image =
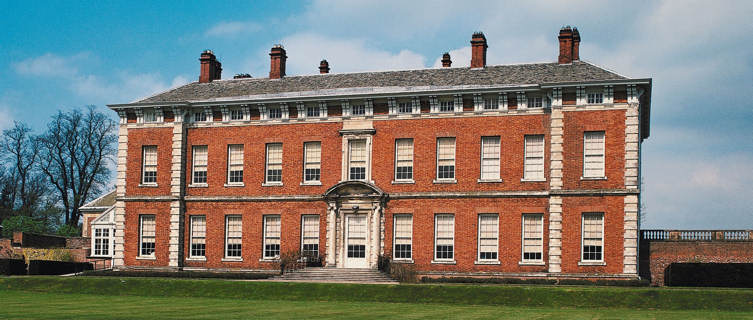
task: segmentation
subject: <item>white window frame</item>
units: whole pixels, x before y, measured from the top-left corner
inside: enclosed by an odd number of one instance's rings
[[[304,250],[306,244],[315,244],[317,248],[316,251],[316,257],[314,258],[319,258],[321,255],[321,249],[319,245],[321,240],[320,225],[320,215],[314,214],[305,214],[301,216],[301,237],[300,241],[301,243],[300,251],[302,257],[305,257],[306,252],[312,250]],[[306,222],[307,217],[309,220],[309,222],[316,221],[316,228],[314,228],[316,231],[316,243],[307,243],[308,239],[309,241],[315,237],[307,236],[306,231],[307,227],[309,227]]]
[[[283,165],[283,143],[267,143],[265,146],[266,153],[265,151],[265,185],[283,185],[283,171],[282,173]],[[279,146],[280,150],[280,159],[279,163],[275,162],[276,163],[270,163],[270,148],[274,146]],[[271,166],[276,166],[279,165],[280,169],[280,180],[270,181],[270,170],[277,170],[275,169],[270,169]]]
[[[140,214],[139,217],[139,246],[138,257],[147,258],[154,258],[156,250],[156,215],[152,214]],[[144,226],[145,218],[149,218],[153,221],[154,229],[154,235],[146,236],[144,234]],[[151,238],[154,246],[150,254],[143,254],[144,244],[149,242],[144,241],[145,238]]]
[[[524,168],[523,177],[522,181],[546,181],[545,169],[546,151],[545,135],[542,134],[538,135],[524,135]],[[541,152],[536,155],[529,155],[528,150],[529,146],[528,139],[541,139]],[[541,158],[541,164],[532,163],[536,158]],[[536,176],[531,176],[530,172],[536,172]],[[537,170],[529,170],[529,168]]]
[[[395,182],[414,182],[414,138],[399,138],[395,140],[395,145],[394,178]],[[400,142],[405,143],[410,143],[410,160],[403,159],[402,161],[400,158]],[[398,175],[398,168],[402,168],[405,167],[410,167],[410,178],[400,178]],[[408,166],[408,162],[410,165]]]
[[[92,226],[92,241],[91,256],[96,257],[111,257],[113,254],[114,234],[114,229],[110,227],[102,227]],[[102,247],[105,243],[107,245],[107,249],[105,253],[102,253]],[[101,231],[107,231],[107,236],[103,236]],[[98,235],[97,231],[100,231],[100,234]]]
[[[543,214],[539,213],[523,213],[521,219],[521,262],[524,264],[528,263],[533,264],[539,264],[543,263],[544,257],[544,234],[543,229],[544,225]],[[525,257],[526,249],[525,251],[526,243],[526,217],[535,217],[540,222],[538,226],[537,235],[540,237],[532,237],[528,239],[540,239],[540,249],[541,259],[526,259]]]
[[[262,234],[263,238],[262,252],[262,256],[264,260],[276,260],[280,258],[281,250],[281,215],[263,215],[263,230]],[[279,229],[277,232],[277,237],[276,237],[278,246],[277,255],[272,256],[268,256],[267,253],[266,247],[270,239],[275,239],[274,235],[270,236],[268,235],[269,219],[276,218],[278,221]]]
[[[155,145],[146,145],[142,147],[142,176],[141,183],[144,185],[157,185],[157,174],[159,153],[158,152],[158,147]],[[147,164],[147,160],[146,157],[147,153],[147,149],[154,149],[154,164]],[[154,172],[154,181],[146,181],[146,172]],[[154,170],[146,170],[152,168]]]
[[[493,213],[483,213],[478,215],[477,250],[477,261],[482,262],[499,262],[499,214]],[[483,227],[482,222],[484,217],[493,217],[495,220],[494,224],[495,242],[495,249],[496,258],[482,258],[481,254],[482,252],[482,230]],[[492,252],[490,251],[483,251],[484,252]]]
[[[597,104],[603,104],[604,102],[604,96],[603,92],[587,92],[586,97],[586,103],[590,105]]]
[[[457,144],[456,137],[437,137],[436,142],[436,178],[435,182],[455,182],[457,178],[457,168],[456,164],[457,154]],[[441,145],[440,141],[449,141],[452,140],[452,147],[453,151],[452,154],[452,158],[441,158],[440,149]],[[448,161],[452,160],[452,166],[453,168],[452,173],[452,177],[440,177],[440,161]]]
[[[537,109],[546,107],[545,98],[541,96],[528,96],[527,99],[528,99],[527,104],[527,108],[537,108]]]
[[[193,145],[192,148],[192,160],[191,183],[193,185],[208,185],[208,145]],[[200,165],[202,164],[197,164],[197,151],[202,148],[206,151],[206,164]],[[204,176],[205,181],[201,182],[197,182],[197,172],[202,172],[196,170],[203,168]]]
[[[583,164],[582,162],[583,169],[582,174],[582,178],[587,179],[589,178],[594,179],[602,179],[606,177],[605,172],[605,159],[606,161],[605,152],[605,142],[606,140],[605,131],[585,131],[583,137]],[[601,163],[601,167],[599,169],[601,174],[588,174],[589,171],[587,170],[586,166],[589,162],[589,158],[595,159],[600,161],[595,161]],[[596,149],[588,150],[588,140],[590,135],[599,136],[600,134],[601,141],[600,145],[600,149]],[[588,154],[590,150],[591,154]]]
[[[207,234],[206,221],[206,215],[190,215],[189,240],[189,259],[206,259],[206,249],[207,245],[206,241],[207,239],[206,232]],[[195,242],[200,239],[202,239],[204,243],[203,255],[194,254],[194,250],[193,248],[194,244],[200,244]],[[194,224],[196,223],[198,224],[203,219],[203,226],[204,230],[203,233],[203,237],[196,235],[194,234],[199,231],[194,229],[200,226]]]
[[[413,113],[413,109],[414,107],[412,101],[407,100],[409,101],[398,101],[397,104],[397,114],[411,114]]]
[[[481,161],[480,166],[480,171],[479,182],[497,182],[501,181],[501,136],[481,136],[481,153],[480,157]],[[485,152],[485,147],[491,142],[496,139],[496,145],[497,151],[495,157],[486,157],[488,156]],[[489,162],[496,164],[496,175],[493,175],[493,173],[489,173],[484,170],[487,166],[485,164],[485,160],[490,160]]]
[[[283,112],[282,107],[269,107],[267,110],[268,114],[266,115],[268,116],[267,118],[271,120],[279,119],[283,119]],[[279,111],[279,116],[275,116],[273,117],[273,111],[278,111]],[[277,113],[275,112],[274,115],[277,115]]]
[[[434,233],[434,261],[438,261],[453,262],[455,261],[455,253],[456,249],[455,242],[455,214],[441,213],[439,214],[435,214]],[[438,223],[440,217],[452,217],[452,258],[439,258],[438,255],[437,244],[439,240],[438,235],[439,232],[438,227],[439,227]]]
[[[191,119],[192,121],[197,123],[202,122],[206,122],[208,121],[208,117],[206,112],[203,110],[199,110],[201,111],[197,111],[193,112]]]
[[[243,223],[241,215],[225,215],[225,230],[224,253],[224,259],[233,260],[242,260],[243,238]],[[230,236],[230,225],[231,219],[237,219],[240,223],[239,231],[241,236]],[[238,240],[240,247],[240,254],[236,256],[229,256],[231,241],[235,242],[236,238]],[[233,246],[237,243],[232,243]]]
[[[603,263],[604,261],[605,251],[604,240],[605,214],[601,212],[582,212],[581,227],[581,246],[580,263]],[[600,254],[600,259],[585,259],[585,250],[586,234],[585,225],[587,216],[595,216],[600,218],[600,231],[601,237],[599,238],[601,250]],[[597,239],[595,238],[588,238],[591,239]]]
[[[244,166],[245,146],[242,144],[229,144],[227,148],[227,178],[226,183],[229,185],[244,185]],[[240,150],[235,150],[236,152],[240,151],[240,156],[239,163],[233,162],[233,148],[240,148]],[[240,181],[231,181],[231,173],[234,172],[240,171]],[[240,170],[233,170],[234,168],[236,169],[240,168]]]
[[[302,184],[321,185],[321,153],[322,149],[321,145],[321,141],[310,141],[304,142],[303,163],[303,180]],[[314,147],[314,146],[318,145],[318,161],[312,161],[315,159],[309,159],[309,149]],[[319,170],[318,179],[308,179],[306,169]]]
[[[495,97],[483,97],[483,102],[482,110],[499,110],[499,99]]]
[[[155,110],[147,110],[143,112],[143,115],[144,123],[155,123],[160,122],[162,121],[159,113]]]
[[[393,240],[392,242],[393,246],[392,250],[393,256],[393,260],[404,261],[412,261],[413,257],[413,248],[412,244],[413,234],[413,216],[410,214],[395,214],[393,217]],[[409,253],[410,257],[397,257],[397,253],[398,227],[398,218],[406,218],[406,216],[409,220],[410,230],[408,240],[408,244],[410,247]],[[400,238],[406,238],[405,236]]]
[[[439,99],[438,112],[441,113],[450,113],[455,112],[455,101],[451,99]]]
[[[347,180],[356,181],[367,181],[369,178],[368,170],[369,168],[369,148],[367,139],[349,139],[347,144],[348,150],[348,169],[346,173],[347,175]],[[364,147],[364,160],[353,160],[353,144],[357,142],[360,143],[362,142]],[[352,168],[360,168],[360,166],[354,166],[354,162],[363,163],[364,175],[363,179],[356,179],[352,178]]]
[[[365,103],[363,104],[355,104],[351,105],[351,115],[354,116],[367,116],[366,105]],[[362,108],[363,112],[358,114],[355,112],[357,108]]]

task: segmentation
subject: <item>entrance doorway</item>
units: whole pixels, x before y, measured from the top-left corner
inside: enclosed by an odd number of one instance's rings
[[[346,244],[346,251],[345,268],[368,268],[368,262],[367,258],[368,254],[367,236],[368,232],[367,223],[367,215],[362,215],[350,214],[345,216],[346,220],[345,240]]]

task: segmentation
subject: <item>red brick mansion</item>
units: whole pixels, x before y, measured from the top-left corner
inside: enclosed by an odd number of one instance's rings
[[[579,59],[580,33],[568,26],[560,30],[557,62],[491,66],[486,64],[487,41],[483,33],[473,33],[471,67],[451,67],[451,56],[444,54],[442,68],[362,73],[331,73],[326,59],[319,67],[320,75],[294,76],[285,74],[287,51],[280,45],[272,47],[269,77],[221,79],[222,66],[211,50],[200,54],[200,80],[132,103],[109,105],[120,117],[116,189],[112,236],[107,249],[116,268],[244,270],[274,269],[281,254],[296,251],[321,258],[327,268],[376,268],[379,255],[389,256],[396,263],[412,264],[422,276],[444,275],[577,278],[637,278],[641,144],[649,135],[651,79],[631,79]]]

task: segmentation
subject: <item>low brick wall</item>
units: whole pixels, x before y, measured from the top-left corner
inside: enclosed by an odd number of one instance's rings
[[[27,248],[63,248],[67,246],[67,242],[65,237],[49,235],[37,234],[21,232],[14,232],[12,244],[15,246]]]

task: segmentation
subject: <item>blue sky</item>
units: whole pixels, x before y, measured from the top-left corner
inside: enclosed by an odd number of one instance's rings
[[[474,30],[484,31],[489,41],[488,64],[555,61],[557,54],[556,32],[563,25],[577,25],[582,35],[581,58],[631,77],[652,77],[654,81],[650,137],[643,145],[644,228],[753,228],[753,63],[753,8],[748,1],[571,1],[561,2],[539,1],[514,2],[492,1],[330,1],[300,2],[276,1],[162,1],[151,3],[123,2],[8,2],[0,14],[1,46],[4,56],[0,70],[0,128],[7,128],[14,119],[27,122],[40,132],[53,112],[93,104],[105,110],[105,104],[127,102],[198,79],[200,51],[211,48],[222,62],[224,79],[241,72],[264,78],[268,74],[270,46],[280,42],[288,49],[288,74],[310,74],[318,72],[318,61],[327,58],[333,72],[410,69],[436,66],[443,52],[450,51],[455,65],[468,65],[470,58],[469,39]]]

